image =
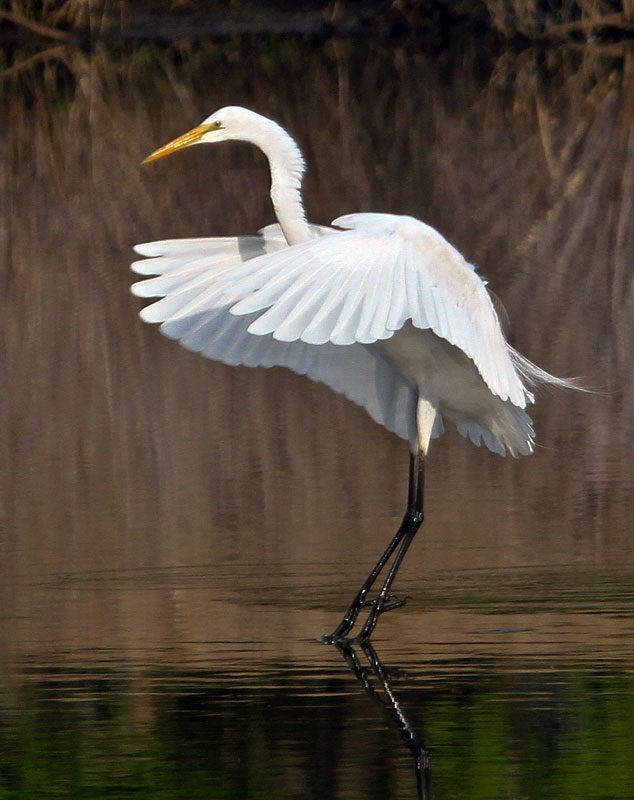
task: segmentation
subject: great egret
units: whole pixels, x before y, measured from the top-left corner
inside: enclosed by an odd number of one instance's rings
[[[328,228],[307,223],[300,193],[305,162],[294,140],[277,123],[242,107],[226,107],[211,115],[198,126],[152,153],[144,164],[192,145],[240,139],[258,146],[268,158],[271,175],[271,197],[278,222],[251,236],[170,240],[136,245],[136,251],[146,258],[131,265],[138,274],[159,276],[135,283],[131,290],[140,297],[162,297],[141,311],[143,321],[161,323],[161,331],[189,349],[226,363],[253,366],[283,366],[322,382],[364,407],[374,420],[410,442],[409,501],[402,525],[358,592],[339,625],[326,640],[343,640],[349,635],[362,608],[370,609],[358,639],[368,640],[382,612],[403,604],[389,595],[394,577],[423,518],[424,464],[430,441],[444,431],[443,419],[455,423],[461,434],[501,455],[532,453],[534,430],[524,407],[534,399],[526,385],[545,383],[568,386],[573,384],[549,375],[519,354],[506,342],[485,284],[470,264],[436,230],[412,217],[367,213],[339,216]],[[369,601],[368,592],[394,555],[377,597]]]

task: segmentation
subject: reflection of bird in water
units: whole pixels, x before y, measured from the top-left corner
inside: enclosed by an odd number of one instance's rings
[[[379,707],[391,725],[396,728],[410,751],[414,761],[417,789],[417,797],[421,800],[431,799],[431,779],[430,756],[416,730],[412,725],[393,691],[389,676],[395,672],[384,667],[368,639],[359,644],[369,664],[369,668],[362,666],[354,648],[349,641],[335,641],[334,644],[341,653],[368,695]],[[379,688],[375,688],[375,682]]]
[[[526,384],[572,385],[539,369],[507,345],[484,282],[469,263],[433,228],[411,217],[367,213],[342,216],[326,228],[307,223],[300,193],[304,161],[293,139],[276,123],[244,108],[227,107],[210,116],[200,125],[151,154],[149,162],[193,144],[240,140],[254,144],[268,156],[271,172],[271,196],[279,225],[271,225],[255,236],[170,240],[137,245],[137,251],[146,258],[132,265],[135,272],[158,276],[135,284],[132,291],[139,296],[163,298],[142,310],[143,320],[161,323],[161,332],[205,356],[235,365],[286,367],[324,383],[365,408],[373,419],[410,442],[409,499],[404,521],[329,640],[348,636],[362,607],[371,609],[359,637],[368,639],[381,613],[402,604],[389,594],[394,577],[423,518],[423,471],[430,440],[442,434],[445,420],[455,423],[461,434],[499,454],[531,454],[534,432],[524,407],[534,399]],[[378,596],[370,602],[366,595],[394,554]]]

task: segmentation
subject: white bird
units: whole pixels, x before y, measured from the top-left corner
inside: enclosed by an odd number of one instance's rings
[[[389,595],[394,577],[423,518],[424,463],[430,441],[444,431],[444,421],[454,422],[461,434],[499,454],[524,455],[533,452],[534,429],[525,408],[534,398],[527,386],[544,383],[573,387],[574,383],[551,376],[520,355],[506,342],[489,293],[474,267],[433,228],[410,216],[365,213],[337,217],[329,227],[308,224],[300,195],[305,163],[295,141],[276,122],[241,107],[226,107],[209,116],[203,123],[149,155],[144,164],[191,145],[236,140],[249,142],[263,150],[270,164],[272,202],[278,222],[253,236],[167,240],[136,245],[135,250],[145,258],[132,264],[132,269],[143,275],[159,275],[132,285],[134,295],[162,298],[141,310],[142,320],[161,324],[161,331],[189,349],[228,364],[269,367],[279,365],[324,383],[364,407],[373,419],[410,443],[409,503],[401,526],[327,641],[346,639],[363,607],[371,609],[357,639],[368,639],[381,613],[404,603]],[[394,555],[376,599],[367,600],[369,590]]]

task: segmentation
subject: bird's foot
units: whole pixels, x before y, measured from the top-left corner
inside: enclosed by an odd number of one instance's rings
[[[401,607],[406,604],[407,600],[412,598],[408,595],[402,598],[399,598],[395,595],[388,595],[378,613],[382,613]],[[364,601],[361,605],[362,608],[370,607],[375,608],[378,598]]]
[[[349,637],[344,634],[338,634],[334,632],[330,634],[324,634],[317,639],[317,641],[324,644],[337,646],[344,645],[348,645],[355,642],[355,637]]]
[[[343,634],[338,634],[336,631],[330,634],[323,634],[317,641],[323,644],[332,645],[339,648],[343,646],[347,647],[351,645],[360,645],[362,646],[369,642],[369,635],[364,635],[363,632],[353,636],[342,633]]]
[[[371,600],[365,600],[358,604],[356,608],[351,608],[335,631],[330,634],[325,634],[320,637],[319,641],[325,644],[347,644],[351,643],[362,644],[367,642],[379,616],[384,613],[402,607],[411,596],[399,598],[395,595],[388,595],[380,607],[377,607],[378,597]],[[359,611],[365,608],[371,609],[368,619],[358,635],[349,635],[354,625]]]

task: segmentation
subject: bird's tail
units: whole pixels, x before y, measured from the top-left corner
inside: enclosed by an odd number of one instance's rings
[[[552,386],[556,388],[567,389],[571,389],[581,391],[591,391],[582,386],[578,378],[560,378],[552,375],[536,365],[518,352],[507,343],[507,347],[512,361],[515,367],[521,376],[529,386],[536,388],[543,386]]]
[[[500,455],[504,456],[508,453],[515,457],[522,455],[528,455],[533,452],[535,434],[531,419],[525,410],[516,406],[509,400],[504,401],[496,397],[484,419],[479,422],[474,420],[463,420],[456,422],[459,433],[468,438],[478,446],[483,442],[489,450]]]

